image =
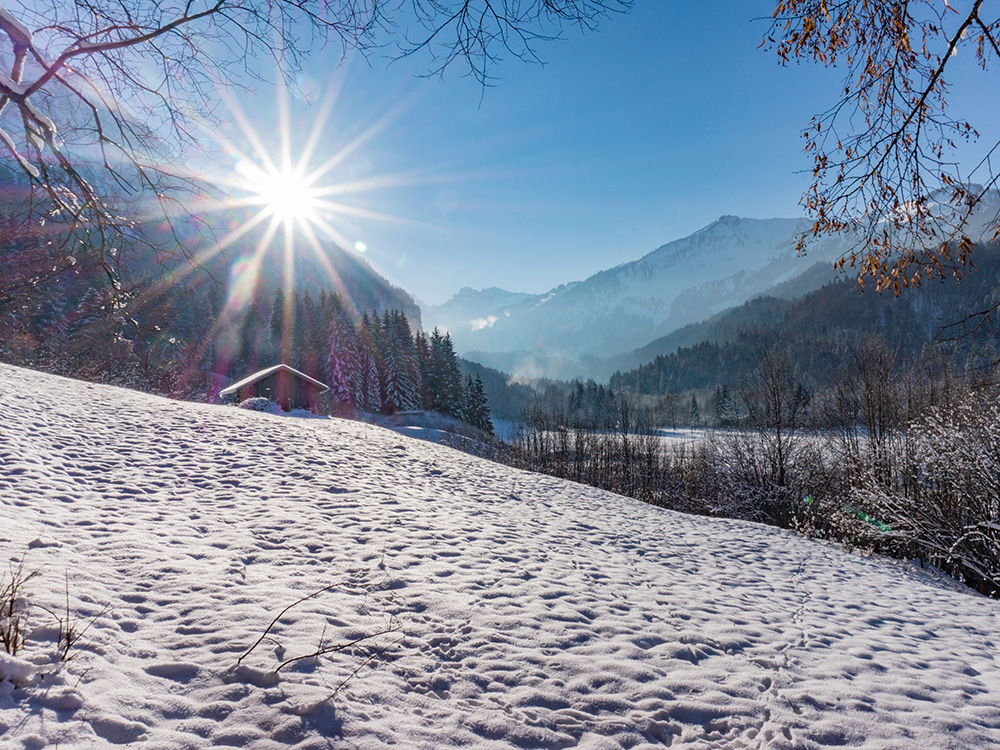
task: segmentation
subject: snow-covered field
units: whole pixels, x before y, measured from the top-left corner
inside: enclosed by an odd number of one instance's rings
[[[92,748],[129,744],[144,748],[366,748],[753,747],[982,748],[1000,745],[1000,605],[948,582],[877,559],[865,559],[769,527],[674,514],[580,485],[514,470],[362,423],[285,417],[166,400],[0,365],[0,547],[40,575],[30,582],[31,627],[21,660],[0,659],[0,745],[4,748]],[[67,575],[74,619],[92,625],[64,663],[54,662],[56,620],[38,607],[64,611]],[[286,659],[385,628],[399,628],[362,645],[384,649],[331,698],[338,685],[373,652],[355,648],[270,671]],[[235,664],[283,607],[327,584],[340,585],[290,609],[238,669]]]

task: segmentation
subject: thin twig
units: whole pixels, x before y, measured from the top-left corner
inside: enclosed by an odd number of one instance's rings
[[[237,659],[237,665],[241,664],[242,660],[255,650],[258,645],[263,641],[273,627],[280,619],[287,612],[298,605],[327,591],[340,587],[340,583],[334,583],[319,589],[299,599],[285,607],[271,622],[252,646],[243,654]]]

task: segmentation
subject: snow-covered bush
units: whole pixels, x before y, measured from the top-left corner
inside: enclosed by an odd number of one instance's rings
[[[283,410],[273,401],[265,397],[253,397],[244,400],[238,404],[238,408],[267,413],[276,414],[282,414]]]
[[[876,548],[899,556],[920,558],[948,572],[985,594],[996,595],[1000,590],[1000,405],[987,393],[971,393],[952,407],[934,407],[911,427],[895,461],[902,470],[892,482],[881,481],[875,466],[864,467],[851,481],[850,495],[863,531]]]
[[[687,489],[702,499],[712,515],[723,517],[763,522],[785,528],[793,528],[814,533],[820,524],[816,516],[816,500],[829,496],[831,488],[838,484],[836,472],[815,442],[800,438],[786,444],[780,460],[782,468],[780,474],[775,469],[776,450],[772,436],[755,431],[734,430],[715,434],[703,443],[688,471],[693,475]]]

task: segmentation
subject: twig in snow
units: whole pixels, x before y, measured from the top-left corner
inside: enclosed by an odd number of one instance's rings
[[[299,599],[285,607],[271,622],[252,646],[237,659],[237,665],[241,664],[243,659],[253,652],[256,648],[268,635],[276,623],[290,610],[302,603],[332,589],[339,588],[340,584],[334,583],[319,589]]]

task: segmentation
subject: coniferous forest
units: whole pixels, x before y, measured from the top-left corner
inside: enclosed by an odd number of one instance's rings
[[[331,387],[324,401],[326,410],[343,414],[358,412],[389,415],[402,411],[428,410],[461,420],[490,434],[493,428],[485,388],[479,374],[463,373],[449,335],[435,330],[429,333],[416,330],[400,308],[362,311],[337,292],[278,292],[236,305],[218,284],[207,282],[185,294],[158,290],[152,281],[136,298],[142,300],[140,310],[111,306],[105,296],[71,277],[59,295],[25,299],[7,318],[21,324],[0,327],[0,361],[98,382],[104,382],[189,400],[217,400],[218,392],[229,383],[282,361]]]

